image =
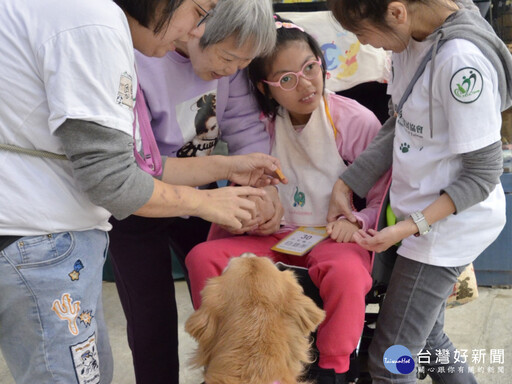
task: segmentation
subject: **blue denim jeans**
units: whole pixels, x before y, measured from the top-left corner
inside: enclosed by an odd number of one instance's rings
[[[102,304],[102,272],[108,245],[108,236],[104,231],[90,230],[81,232],[67,232],[21,238],[0,252],[0,347],[9,368],[17,384],[74,383],[85,384],[110,383],[112,379],[113,365],[107,330],[104,322]]]
[[[424,353],[431,353],[430,364],[425,364],[428,372],[436,384],[477,384],[476,379],[468,370],[468,365],[453,360],[455,347],[444,332],[444,317],[446,301],[452,291],[457,278],[465,267],[441,267],[425,264],[398,256],[392,273],[384,302],[379,314],[376,330],[369,349],[369,367],[373,384],[393,383],[416,384],[415,370],[409,374],[399,374],[391,373],[385,366],[383,360],[384,354],[388,348],[394,345],[401,345],[407,347],[414,358],[424,349]],[[448,366],[454,367],[454,372],[437,373],[436,350],[448,350],[451,360]],[[432,373],[427,369],[432,367]]]

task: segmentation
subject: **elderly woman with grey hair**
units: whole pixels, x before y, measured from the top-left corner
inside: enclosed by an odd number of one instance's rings
[[[259,111],[249,89],[245,68],[255,56],[270,52],[275,43],[275,31],[271,0],[220,0],[215,8],[205,20],[204,35],[194,30],[186,38],[174,42],[176,50],[161,58],[151,58],[135,52],[139,80],[151,115],[151,124],[161,155],[172,157],[200,157],[210,155],[220,139],[227,143],[230,155],[269,151],[269,137],[259,119]],[[116,284],[127,320],[128,340],[132,351],[137,383],[164,383],[179,384],[179,372],[177,318],[170,246],[182,262],[192,246],[205,240],[209,229],[209,223],[197,217],[156,219],[133,216],[121,221],[112,218],[113,229],[110,234],[110,249]],[[266,206],[268,214],[263,217],[256,212],[240,232],[251,230],[262,233],[273,232],[280,221],[282,212],[275,188],[270,186],[260,206]]]

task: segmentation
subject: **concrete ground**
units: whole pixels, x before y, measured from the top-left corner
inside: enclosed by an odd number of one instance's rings
[[[446,313],[446,331],[460,351],[467,350],[469,365],[473,368],[479,384],[512,384],[511,374],[512,370],[512,289],[479,287],[479,299],[459,307],[449,309]],[[103,286],[104,290],[104,306],[106,310],[106,316],[115,361],[114,384],[135,384],[130,351],[127,344],[125,330],[126,324],[114,283],[105,282]],[[176,285],[179,314],[180,338],[180,353],[182,357],[181,384],[198,384],[202,382],[201,372],[197,370],[192,370],[187,367],[186,362],[190,352],[194,347],[194,342],[183,330],[184,322],[191,313],[192,309],[187,288],[185,282],[179,281]],[[14,384],[4,361],[0,355],[0,384]],[[477,355],[480,351],[480,356],[485,355],[483,360],[473,362],[473,354]],[[430,380],[419,381],[420,384],[431,384]]]

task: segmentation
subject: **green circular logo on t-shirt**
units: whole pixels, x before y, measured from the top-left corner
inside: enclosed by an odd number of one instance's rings
[[[452,77],[450,83],[450,90],[453,97],[458,101],[464,103],[469,103],[473,102],[479,98],[483,89],[483,80],[479,71],[472,67],[466,67],[458,70]]]

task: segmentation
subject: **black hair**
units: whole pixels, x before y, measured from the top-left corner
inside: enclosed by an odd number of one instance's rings
[[[394,0],[327,0],[327,5],[335,18],[341,25],[345,29],[352,32],[359,30],[361,21],[368,20],[372,24],[383,29],[390,29],[386,22],[385,18],[389,3]]]
[[[204,95],[196,102],[197,109],[198,108],[194,123],[196,128],[196,132],[199,136],[199,134],[207,133],[206,123],[211,117],[216,116],[216,96],[215,92],[210,94]]]
[[[390,3],[397,0],[327,0],[327,6],[331,11],[334,17],[341,25],[345,29],[352,32],[357,32],[361,30],[361,23],[364,19],[384,31],[392,31],[386,20],[386,14]],[[445,7],[450,8],[448,5],[442,3],[438,0],[400,0],[406,4],[424,4],[430,6],[436,3]]]
[[[303,41],[307,43],[316,57],[321,59],[324,84],[325,87],[326,67],[325,60],[321,49],[317,41],[311,35],[296,28],[288,28],[282,27],[277,29],[277,37],[274,49],[270,55],[256,57],[250,64],[248,68],[248,75],[254,89],[255,96],[260,108],[264,115],[272,119],[276,117],[279,105],[271,96],[269,85],[262,81],[267,79],[271,64],[275,59],[280,50],[286,45],[293,41]],[[294,23],[290,20],[284,19],[277,15],[274,15],[275,21],[285,23]],[[264,93],[259,92],[257,86],[260,82],[263,87]]]
[[[184,0],[114,0],[115,3],[125,12],[136,20],[138,23],[147,28],[153,23],[153,32],[157,34],[165,30],[168,26],[172,16],[178,7],[182,4]],[[161,14],[157,16],[157,10],[162,6]]]

